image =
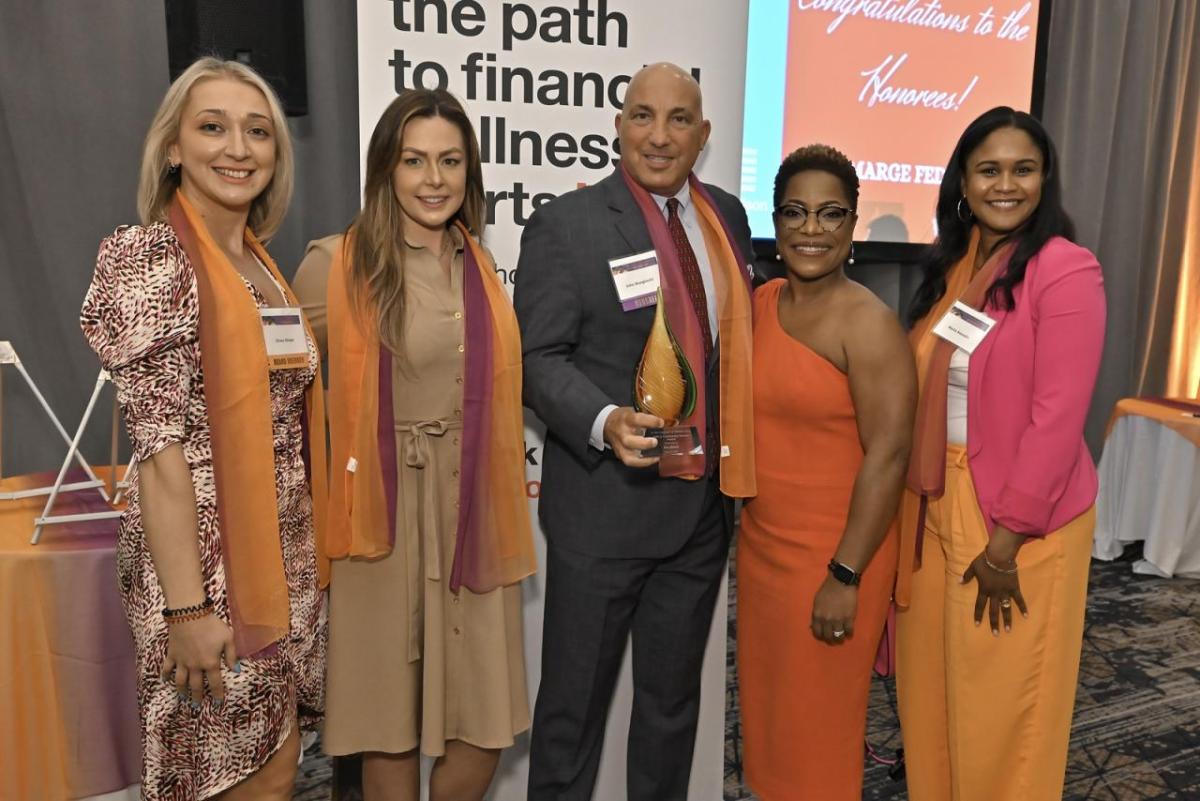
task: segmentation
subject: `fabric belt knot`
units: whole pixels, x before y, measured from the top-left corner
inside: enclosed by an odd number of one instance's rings
[[[404,537],[408,607],[408,662],[415,662],[421,659],[424,629],[424,583],[421,579],[423,573],[426,581],[440,581],[442,577],[440,498],[436,457],[429,438],[443,436],[449,431],[462,429],[462,420],[429,420],[413,422],[397,422],[393,429],[402,439],[400,447],[406,467],[422,471],[419,493],[408,481],[402,481],[403,505],[403,520],[398,535]]]
[[[439,420],[434,420],[407,424],[398,424],[394,429],[398,432],[411,434],[404,445],[404,456],[405,462],[409,467],[420,468],[425,468],[430,459],[429,436],[444,436],[450,427],[447,421]]]

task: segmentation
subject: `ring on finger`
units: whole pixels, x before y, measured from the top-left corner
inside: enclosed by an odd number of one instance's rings
[[[1002,600],[1000,604],[1001,608],[1006,609],[1011,608],[1012,604],[1011,599],[1007,599]]]
[[[843,630],[835,630],[832,632],[832,636],[837,639],[844,637],[846,632]]]

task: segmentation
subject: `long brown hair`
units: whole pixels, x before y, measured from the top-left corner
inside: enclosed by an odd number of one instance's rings
[[[363,208],[350,226],[352,244],[349,290],[356,306],[373,310],[381,343],[406,362],[402,341],[405,320],[403,215],[393,188],[393,174],[400,159],[404,129],[411,119],[440,117],[456,125],[461,130],[466,150],[466,185],[463,203],[449,223],[460,219],[474,236],[480,237],[485,223],[485,202],[479,145],[472,125],[460,102],[446,90],[412,89],[401,92],[384,111],[375,127],[367,150]]]

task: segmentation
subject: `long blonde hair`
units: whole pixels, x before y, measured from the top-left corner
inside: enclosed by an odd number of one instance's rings
[[[350,277],[350,293],[358,306],[373,310],[381,342],[405,362],[402,341],[405,319],[403,214],[393,188],[393,174],[400,159],[405,126],[414,118],[443,118],[460,128],[466,148],[466,189],[463,203],[451,219],[462,221],[473,235],[480,236],[485,223],[485,202],[479,145],[472,125],[460,102],[446,90],[413,89],[401,92],[384,111],[375,127],[367,150],[363,208],[350,226],[352,245]]]
[[[180,173],[169,170],[168,149],[178,141],[183,109],[193,86],[204,79],[225,78],[241,81],[259,90],[267,101],[275,131],[276,160],[273,178],[266,188],[252,203],[247,224],[259,239],[266,241],[277,231],[285,215],[292,195],[294,183],[294,158],[288,124],[277,96],[264,79],[250,67],[235,61],[225,61],[211,57],[204,57],[193,63],[171,84],[152,121],[144,143],[140,172],[137,201],[139,215],[143,224],[166,221],[168,207],[181,182]]]

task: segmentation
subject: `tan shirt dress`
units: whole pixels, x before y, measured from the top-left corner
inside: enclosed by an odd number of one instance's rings
[[[442,756],[447,740],[460,740],[483,748],[503,748],[530,725],[522,637],[522,610],[519,584],[478,595],[465,588],[452,594],[448,582],[454,557],[459,489],[466,342],[462,293],[463,243],[454,229],[456,249],[449,274],[430,250],[405,243],[407,368],[393,361],[393,402],[398,470],[396,548],[379,560],[335,560],[332,569],[324,747],[332,755],[371,751],[402,753],[418,747],[425,755]],[[341,234],[311,243],[293,283],[321,348],[326,353],[326,290],[333,255],[342,245]],[[330,480],[339,480],[335,464]]]

